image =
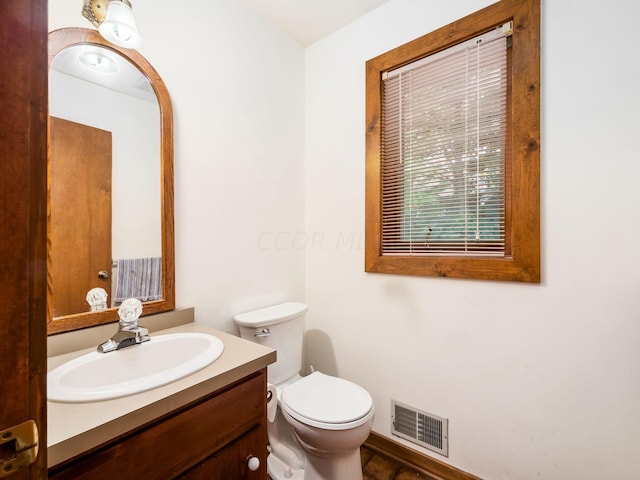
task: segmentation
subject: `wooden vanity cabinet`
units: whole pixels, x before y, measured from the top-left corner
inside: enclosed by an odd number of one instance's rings
[[[140,479],[161,480],[169,479],[192,480],[267,480],[266,463],[267,447],[266,412],[266,368],[186,406],[176,410],[153,422],[66,462],[49,469],[49,478],[57,480],[69,479],[112,480]],[[253,471],[247,466],[250,457],[258,457],[259,467]]]

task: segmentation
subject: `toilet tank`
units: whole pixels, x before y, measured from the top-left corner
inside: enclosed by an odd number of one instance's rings
[[[302,350],[304,330],[304,314],[308,308],[307,304],[292,302],[288,302],[236,315],[234,319],[240,330],[241,337],[273,348],[277,351],[277,361],[268,366],[268,382],[277,385],[299,373],[302,367]]]

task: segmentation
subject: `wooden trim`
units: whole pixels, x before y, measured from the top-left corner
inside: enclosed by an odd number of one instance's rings
[[[147,76],[158,99],[161,125],[160,140],[161,183],[162,243],[162,277],[163,299],[143,303],[143,316],[169,311],[175,309],[175,258],[174,205],[174,168],[173,111],[169,92],[160,76],[149,62],[136,50],[122,49],[104,40],[96,30],[80,28],[63,28],[49,33],[49,64],[62,49],[79,44],[96,44],[113,51],[126,59]],[[52,305],[48,305],[47,332],[53,334],[118,321],[117,308],[112,308],[98,312],[85,312],[52,319]]]
[[[366,161],[365,234],[365,271],[369,272],[540,283],[540,271],[540,0],[503,0],[370,60],[366,64]],[[380,148],[382,139],[381,110],[382,72],[401,66],[459,43],[510,20],[514,22],[513,46],[509,59],[511,67],[510,90],[511,107],[507,141],[511,158],[507,167],[507,216],[507,242],[512,254],[500,258],[451,256],[385,256],[381,254],[382,225],[381,154]]]
[[[366,447],[403,465],[419,472],[434,480],[482,480],[481,478],[458,469],[450,465],[416,451],[379,434],[372,432],[365,443]]]

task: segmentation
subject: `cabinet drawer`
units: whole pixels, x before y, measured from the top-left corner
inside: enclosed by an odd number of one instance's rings
[[[255,427],[262,426],[259,431],[264,432],[266,423],[266,404],[265,399],[266,375],[264,370],[185,409],[181,409],[159,421],[141,429],[70,462],[60,469],[54,468],[49,473],[50,479],[89,479],[93,480],[121,478],[154,479],[168,479],[173,478],[191,468]],[[264,452],[256,452],[262,462],[266,461],[266,431],[263,436]]]

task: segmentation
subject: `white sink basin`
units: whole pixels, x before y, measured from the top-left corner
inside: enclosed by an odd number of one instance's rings
[[[178,333],[154,336],[148,342],[107,353],[91,352],[59,366],[48,373],[47,384],[49,401],[79,403],[111,399],[130,395],[161,386],[189,375],[205,367],[215,361],[223,352],[224,346],[221,340],[214,336],[200,333]]]

